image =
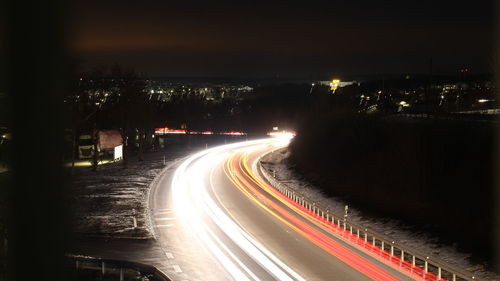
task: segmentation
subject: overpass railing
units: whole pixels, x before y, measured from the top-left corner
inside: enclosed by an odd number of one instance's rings
[[[100,275],[101,277],[108,276],[115,276],[119,281],[129,280],[132,278],[147,278],[147,280],[158,281],[172,281],[166,275],[153,266],[135,262],[119,260],[104,259],[93,257],[74,255],[67,255],[67,261],[70,267],[73,267],[77,274],[80,272],[91,272]]]

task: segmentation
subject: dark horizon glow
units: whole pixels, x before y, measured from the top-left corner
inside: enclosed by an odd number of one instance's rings
[[[470,67],[473,73],[490,73],[493,68],[493,1],[487,0],[464,3],[446,0],[442,1],[420,1],[411,3],[362,1],[311,1],[298,4],[254,1],[248,3],[230,2],[206,3],[197,1],[186,4],[167,1],[135,1],[125,3],[121,1],[76,1],[70,37],[74,54],[86,68],[117,63],[131,67],[148,76],[203,77],[308,77],[343,75],[398,73],[428,73],[431,57],[435,74],[453,73],[464,65]]]

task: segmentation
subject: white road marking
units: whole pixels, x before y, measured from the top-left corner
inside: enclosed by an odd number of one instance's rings
[[[170,259],[174,259],[174,255],[173,254],[169,252],[165,252],[167,258]]]
[[[176,273],[181,273],[182,271],[179,265],[172,265],[173,268]]]

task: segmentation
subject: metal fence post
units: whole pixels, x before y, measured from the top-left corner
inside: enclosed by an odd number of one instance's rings
[[[105,263],[106,262],[102,261],[102,275],[106,274],[105,273]]]

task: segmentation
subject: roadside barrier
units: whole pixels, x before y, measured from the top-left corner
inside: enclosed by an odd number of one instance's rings
[[[346,216],[333,213],[330,209],[317,203],[279,181],[265,168],[259,159],[258,164],[258,169],[261,176],[273,187],[292,201],[296,207],[302,209],[316,221],[321,226],[336,234],[336,236],[346,241],[367,253],[373,256],[377,256],[388,264],[399,268],[410,275],[425,280],[442,280],[461,281],[466,280],[471,281],[482,280],[475,276],[471,273],[461,269],[456,268],[439,259],[402,245],[393,239],[384,235],[368,229],[358,224],[349,221]]]

